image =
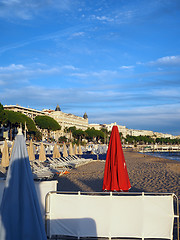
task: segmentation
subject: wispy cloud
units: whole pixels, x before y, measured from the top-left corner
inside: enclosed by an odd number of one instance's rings
[[[130,69],[134,69],[135,66],[129,65],[131,66],[121,66],[120,69],[126,69],[124,70]]]
[[[71,65],[65,65],[59,68],[64,69],[66,69],[75,71],[76,70],[80,70],[76,67]]]
[[[98,114],[98,115],[93,112],[88,114],[90,118],[94,120],[94,122],[103,123],[106,121],[106,123],[111,123],[116,121],[119,125],[124,125],[129,128],[133,129],[148,130],[152,130],[152,128],[154,132],[161,132],[173,134],[177,135],[177,131],[176,127],[179,121],[180,115],[180,111],[176,109],[180,109],[180,105],[179,103],[177,104],[160,104],[162,105],[157,104],[156,106],[150,107],[151,106],[145,107],[141,106],[135,107],[134,106],[130,107],[130,106],[125,109],[122,109],[118,111],[112,108],[111,112],[107,111],[104,109],[99,109],[100,114]]]
[[[105,83],[107,84],[111,82],[115,79],[117,78],[121,78],[122,76],[122,74],[116,70],[105,70],[93,71],[89,71],[81,69],[78,70],[78,71],[71,73],[70,72],[70,76],[74,77],[78,80],[79,78],[83,84],[87,84],[91,86],[95,85],[98,89],[98,85],[104,84]],[[83,80],[85,81],[82,81]]]
[[[108,22],[113,22],[114,20],[114,18],[112,18],[105,16],[100,16],[92,15],[91,18],[99,21]]]
[[[163,88],[161,89],[156,90],[158,89],[152,91],[154,95],[161,97],[165,97],[168,98],[166,97],[173,99],[177,98],[180,102],[180,96],[179,91],[180,89],[178,88],[173,88],[172,84],[171,87],[170,85],[168,89]]]
[[[57,44],[58,43],[61,41],[65,41],[65,39],[71,39],[73,35],[75,35],[74,37],[80,35],[78,36],[83,36],[84,33],[80,31],[83,27],[84,26],[79,25],[78,26],[74,26],[65,28],[64,29],[59,31],[51,32],[47,34],[38,35],[27,40],[22,41],[18,42],[15,42],[11,44],[5,45],[0,47],[0,54],[4,53],[11,50],[16,49],[22,48],[28,46],[28,45],[40,42],[52,41]]]
[[[98,21],[102,23],[111,23],[120,24],[129,23],[135,17],[136,13],[136,11],[134,10],[127,10],[122,11],[114,9],[109,10],[108,8],[109,12],[108,10],[107,14],[97,15],[94,14],[89,16],[90,19]]]
[[[12,64],[8,66],[0,66],[0,78],[1,84],[8,86],[9,86],[9,88],[15,87],[13,83],[17,83],[18,82],[23,84],[23,83],[27,84],[31,82],[34,79],[40,78],[39,79],[49,76],[56,76],[61,74],[68,75],[79,69],[72,65],[53,66],[53,67],[40,63],[35,63],[27,65],[17,64]]]
[[[75,4],[75,1],[73,2],[69,0],[60,0],[62,1],[56,0],[52,1],[46,0],[37,0],[39,1],[33,0],[29,0],[25,1],[21,0],[0,0],[0,7],[1,5],[0,12],[0,18],[11,19],[15,18],[25,20],[30,20],[35,16],[39,15],[42,11],[47,11],[52,10],[57,11],[70,11]]]
[[[178,55],[176,56],[167,56],[156,59],[158,60],[148,62],[149,65],[165,66],[180,66],[180,56]]]
[[[7,71],[13,71],[22,70],[26,68],[21,64],[16,64],[18,65],[14,64],[10,64],[12,65],[6,66],[4,67],[0,66],[0,72],[4,71],[2,72]]]
[[[1,80],[0,81],[0,86],[5,85],[5,81]]]
[[[72,34],[72,37],[77,37],[84,36],[86,34],[83,32],[76,32]]]
[[[80,78],[85,78],[89,77],[89,74],[87,73],[71,73],[70,76],[72,76]]]

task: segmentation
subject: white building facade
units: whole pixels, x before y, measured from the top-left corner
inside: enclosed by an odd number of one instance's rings
[[[4,105],[3,108],[4,106],[4,110],[8,110],[16,112],[19,112],[25,114],[26,116],[32,118],[30,119],[35,119],[36,116],[40,116],[47,115],[44,112],[30,108],[23,107],[19,105]]]
[[[74,127],[74,126],[78,129],[86,130],[89,127],[88,122],[88,117],[86,113],[85,113],[83,117],[80,117],[69,113],[65,113],[61,111],[59,106],[58,104],[55,110],[49,110],[45,109],[41,111],[49,116],[53,118],[58,122],[61,127],[61,130],[64,132],[65,129],[70,127]]]
[[[55,138],[57,140],[60,136],[64,136],[65,134],[66,128],[73,127],[75,126],[78,129],[86,130],[88,128],[94,128],[97,130],[101,130],[102,128],[106,128],[109,132],[111,131],[113,126],[115,125],[117,126],[120,133],[122,133],[122,136],[125,137],[128,135],[133,136],[146,136],[164,138],[169,138],[171,139],[179,137],[179,136],[176,137],[170,134],[166,134],[145,130],[138,130],[130,129],[126,128],[126,126],[119,125],[115,122],[110,124],[89,124],[88,121],[88,117],[86,113],[82,117],[67,113],[62,112],[58,104],[55,110],[47,109],[45,109],[41,111],[30,108],[23,107],[18,105],[4,105],[4,109],[6,110],[10,110],[16,112],[20,112],[26,115],[32,119],[34,120],[36,116],[49,116],[53,118],[58,122],[62,129],[54,132],[51,132],[51,137]]]

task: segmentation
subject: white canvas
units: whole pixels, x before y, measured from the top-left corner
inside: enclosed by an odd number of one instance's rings
[[[80,237],[127,237],[150,238],[164,238],[171,239],[173,230],[173,221],[174,217],[173,206],[173,198],[171,195],[167,196],[147,196],[111,196],[107,195],[101,196],[95,195],[91,196],[85,195],[61,194],[52,194],[50,197],[50,235],[66,235]]]

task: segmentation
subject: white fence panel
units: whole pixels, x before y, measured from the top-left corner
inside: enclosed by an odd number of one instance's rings
[[[153,238],[162,238],[171,239],[173,232],[174,213],[173,200],[173,195],[142,195],[138,196],[128,195],[94,195],[50,193],[47,197],[48,202],[47,207],[47,212],[46,216],[48,232],[49,236],[56,235],[60,235],[80,237],[122,237]]]
[[[45,221],[45,198],[48,192],[53,191],[57,191],[57,180],[52,180],[54,181],[34,181],[35,185],[35,187],[37,194],[42,215],[42,216]],[[5,180],[0,180],[0,204],[1,204],[4,188],[5,184]]]

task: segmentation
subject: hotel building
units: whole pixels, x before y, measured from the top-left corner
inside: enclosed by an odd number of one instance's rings
[[[66,113],[62,112],[58,104],[55,110],[51,110],[43,109],[42,112],[49,116],[53,118],[58,122],[61,127],[62,131],[64,131],[66,127],[67,128],[75,126],[78,129],[86,130],[88,127],[88,117],[86,113],[81,117],[68,113]]]
[[[23,107],[19,105],[15,104],[17,105],[5,105],[3,106],[5,110],[11,110],[9,111],[19,112],[24,114],[34,120],[36,116],[40,116],[47,115],[44,112],[30,108]]]
[[[171,138],[177,138],[169,134],[164,134],[156,132],[145,130],[139,130],[129,129],[125,127],[127,126],[117,125],[116,123],[106,124],[89,124],[88,121],[88,117],[86,113],[82,117],[67,113],[62,112],[58,104],[55,110],[48,109],[44,109],[41,111],[30,108],[23,107],[18,105],[4,105],[4,109],[6,110],[10,110],[16,112],[20,112],[26,115],[32,119],[34,120],[36,116],[49,116],[53,118],[58,122],[62,129],[54,132],[51,132],[51,137],[55,138],[57,140],[60,136],[64,136],[64,135],[68,137],[68,135],[66,132],[66,128],[72,127],[74,126],[78,129],[86,130],[88,127],[90,128],[94,127],[97,130],[101,130],[101,128],[105,128],[109,131],[111,131],[113,126],[116,125],[124,138],[126,135],[135,136],[145,136]],[[47,133],[45,134],[46,130],[42,130],[43,136],[47,135]]]
[[[57,140],[60,137],[66,135],[67,135],[68,138],[68,134],[65,133],[65,129],[71,127],[75,126],[78,129],[86,130],[89,127],[88,122],[88,117],[86,113],[81,117],[71,114],[62,112],[58,104],[55,110],[48,109],[44,109],[41,111],[30,108],[23,107],[18,105],[4,105],[4,109],[6,110],[10,110],[16,112],[20,112],[24,114],[34,120],[36,116],[47,116],[51,117],[57,121],[61,127],[61,130],[55,131],[51,131],[50,136],[55,139]],[[45,130],[41,130],[42,134],[43,134],[44,138],[47,138],[47,131]]]

